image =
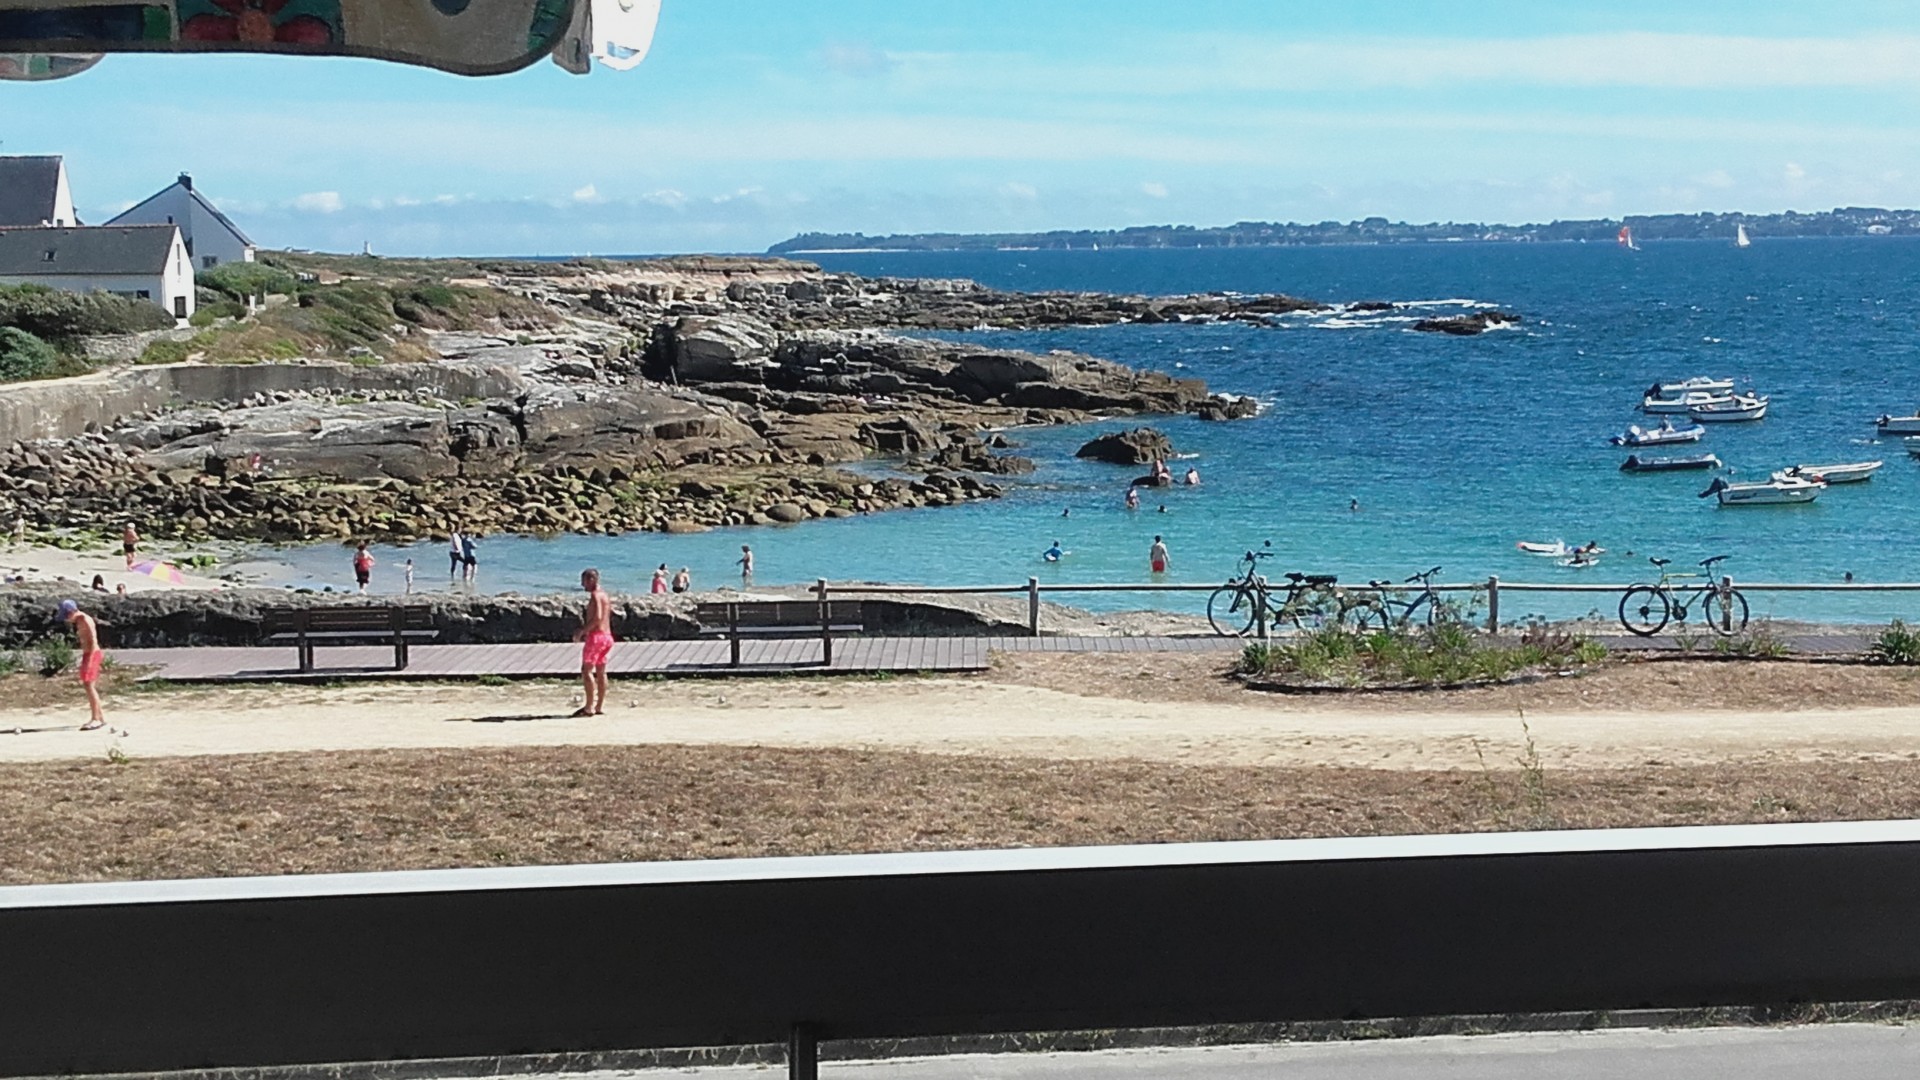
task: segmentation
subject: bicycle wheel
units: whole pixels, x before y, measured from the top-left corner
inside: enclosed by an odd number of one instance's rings
[[[1458,606],[1455,602],[1444,599],[1436,593],[1426,597],[1427,602],[1426,621],[1429,628],[1445,625],[1457,624],[1465,621]]]
[[[1351,600],[1340,610],[1339,621],[1342,626],[1357,633],[1369,633],[1384,630],[1389,626],[1389,616],[1380,600],[1372,597],[1363,597]]]
[[[1243,637],[1252,630],[1257,615],[1255,598],[1251,589],[1239,586],[1222,586],[1210,595],[1207,606],[1207,617],[1217,635]]]
[[[1670,603],[1666,595],[1660,589],[1647,585],[1634,585],[1627,589],[1619,605],[1619,616],[1621,624],[1628,632],[1640,636],[1652,636],[1665,627],[1671,617]]]
[[[1724,635],[1730,635],[1741,632],[1747,624],[1749,615],[1748,605],[1743,595],[1736,590],[1725,590],[1711,589],[1702,599],[1702,616],[1714,632]]]

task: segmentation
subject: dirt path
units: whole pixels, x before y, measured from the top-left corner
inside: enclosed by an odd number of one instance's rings
[[[1555,768],[1599,768],[1754,760],[1785,761],[1920,758],[1920,705],[1885,703],[1912,698],[1910,676],[1881,688],[1872,669],[1775,665],[1800,670],[1760,673],[1755,665],[1633,665],[1614,682],[1574,680],[1477,694],[1281,699],[1227,687],[1201,669],[1153,690],[1138,680],[1101,679],[1082,665],[1037,664],[984,679],[822,680],[794,679],[617,683],[605,718],[569,719],[572,689],[564,684],[364,684],[342,687],[265,686],[116,693],[110,704],[110,721],[126,735],[76,732],[79,713],[65,701],[0,710],[0,762],[103,758],[112,746],[134,757],[399,748],[664,744],[877,749],[1064,759],[1125,759],[1211,765],[1329,765],[1427,769],[1509,765],[1525,748],[1521,710],[1543,763]],[[1750,700],[1706,685],[1714,679],[1834,684],[1811,697],[1821,706],[1787,710],[1799,697]],[[1688,694],[1740,702],[1732,709],[1709,708]],[[1099,696],[1065,690],[1062,683],[1132,696]],[[1649,698],[1646,677],[1669,691]]]

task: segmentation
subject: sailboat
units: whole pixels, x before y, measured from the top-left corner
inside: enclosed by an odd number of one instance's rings
[[[1636,251],[1640,249],[1634,238],[1630,227],[1623,225],[1617,236],[1617,243],[1627,249]]]
[[[1746,248],[1751,246],[1751,241],[1746,231],[1743,223],[1736,224],[1736,233],[1735,246],[1738,248]]]

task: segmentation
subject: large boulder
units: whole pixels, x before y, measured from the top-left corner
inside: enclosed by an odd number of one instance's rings
[[[1509,313],[1497,311],[1486,311],[1467,315],[1429,318],[1416,321],[1410,327],[1416,331],[1441,333],[1458,336],[1470,336],[1521,322],[1519,317]]]
[[[1109,433],[1097,437],[1083,445],[1076,453],[1076,457],[1126,465],[1137,465],[1170,459],[1175,451],[1167,436],[1153,428],[1143,427],[1126,431]]]
[[[682,317],[670,329],[669,361],[674,375],[681,382],[729,381],[752,377],[755,370],[771,357],[778,343],[778,334],[763,321],[744,315]]]

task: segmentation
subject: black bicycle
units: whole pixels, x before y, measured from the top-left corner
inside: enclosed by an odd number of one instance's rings
[[[1424,622],[1429,627],[1462,621],[1456,604],[1443,598],[1433,587],[1432,580],[1443,567],[1436,566],[1427,571],[1414,574],[1397,584],[1386,580],[1373,580],[1368,583],[1372,593],[1352,598],[1340,615],[1342,623],[1358,631],[1383,630],[1391,626],[1404,628],[1413,624],[1424,608]],[[1418,583],[1419,591],[1408,593],[1403,587]]]
[[[1620,622],[1627,631],[1639,636],[1653,636],[1672,622],[1687,622],[1691,603],[1699,601],[1703,619],[1714,632],[1729,636],[1745,629],[1749,616],[1748,602],[1727,578],[1713,579],[1713,567],[1729,557],[1721,554],[1701,561],[1702,572],[1668,572],[1669,559],[1650,558],[1649,562],[1661,571],[1657,582],[1630,585],[1623,596],[1619,608]],[[1673,582],[1707,578],[1705,584],[1674,587]]]
[[[1335,588],[1337,576],[1288,573],[1281,600],[1276,605],[1268,579],[1257,571],[1258,561],[1274,556],[1269,543],[1260,550],[1246,552],[1241,559],[1242,573],[1211,593],[1207,606],[1208,619],[1215,632],[1223,636],[1245,637],[1254,631],[1265,611],[1268,627],[1286,625],[1299,629],[1314,629],[1339,620],[1344,606],[1344,599]]]

